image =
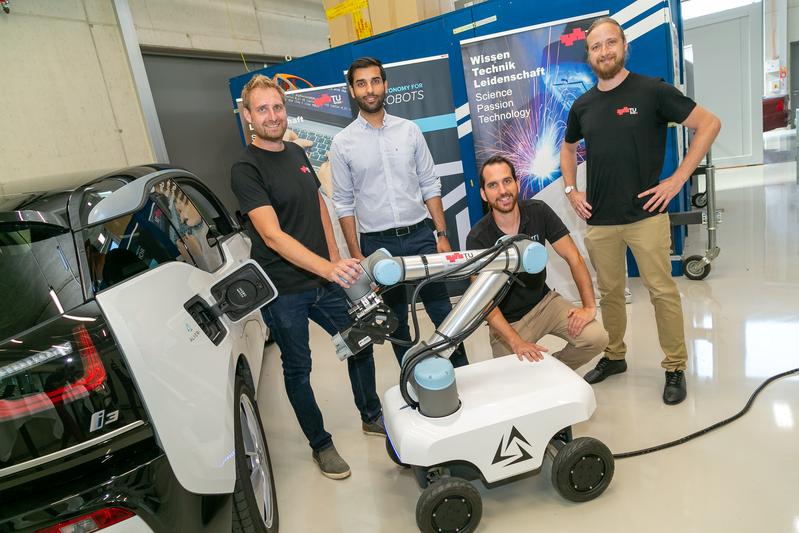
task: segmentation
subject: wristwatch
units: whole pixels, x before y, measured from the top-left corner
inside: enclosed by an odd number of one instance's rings
[[[437,230],[436,232],[436,236],[439,237],[447,237],[447,233],[446,229],[444,230]]]
[[[567,196],[568,195],[574,190],[578,190],[576,188],[576,186],[573,186],[569,185],[571,186],[567,186],[564,188],[564,192]]]

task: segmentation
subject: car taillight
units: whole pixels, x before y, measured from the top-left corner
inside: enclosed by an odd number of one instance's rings
[[[125,520],[134,516],[134,513],[126,509],[118,508],[104,508],[82,516],[68,520],[52,526],[37,530],[36,533],[88,533],[100,530]]]
[[[105,369],[88,331],[85,326],[81,325],[73,330],[75,343],[66,342],[18,361],[1,369],[9,373],[23,373],[54,359],[66,357],[74,351],[73,345],[77,345],[83,371],[82,375],[73,380],[53,389],[26,395],[15,399],[0,399],[0,421],[14,419],[44,411],[62,403],[67,403],[86,396],[104,383],[107,377]]]

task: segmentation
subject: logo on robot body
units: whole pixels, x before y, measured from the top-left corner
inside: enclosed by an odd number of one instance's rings
[[[505,434],[501,437],[500,442],[494,456],[491,464],[493,465],[512,459],[512,461],[504,465],[505,467],[513,465],[533,458],[529,451],[531,447],[530,443],[522,435],[516,427],[513,426],[506,440]],[[515,443],[515,451],[511,451],[511,446]]]
[[[455,263],[459,262],[463,260],[472,258],[474,254],[468,252],[464,253],[460,252],[454,252],[443,257],[450,263]]]

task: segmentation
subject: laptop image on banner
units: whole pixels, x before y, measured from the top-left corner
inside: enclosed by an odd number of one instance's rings
[[[313,167],[318,171],[322,164],[326,161],[332,138],[341,130],[352,122],[353,118],[351,111],[348,92],[346,84],[339,84],[330,86],[312,88],[286,92],[286,109],[288,117],[288,128],[295,132],[300,138],[314,143],[305,150]]]

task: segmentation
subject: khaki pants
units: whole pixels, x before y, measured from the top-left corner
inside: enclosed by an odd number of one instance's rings
[[[551,290],[537,305],[518,321],[510,324],[519,335],[526,341],[535,343],[547,334],[552,334],[569,342],[562,350],[552,355],[574,370],[586,363],[595,356],[604,350],[608,342],[608,334],[599,322],[594,320],[587,324],[579,335],[572,337],[568,332],[568,311],[574,307],[555,291]],[[489,327],[490,342],[494,358],[512,353],[512,349],[502,340],[493,328]]]
[[[622,225],[588,226],[584,242],[593,265],[596,270],[603,323],[609,334],[609,343],[605,351],[610,360],[622,360],[626,354],[626,346],[623,339],[626,329],[625,287],[626,275],[625,253],[628,245],[635,257],[642,280],[650,295],[650,300],[654,307],[660,346],[666,354],[660,365],[668,371],[685,370],[687,361],[681,300],[676,284],[671,275],[670,248],[670,227],[668,214],[661,214],[633,223]]]

